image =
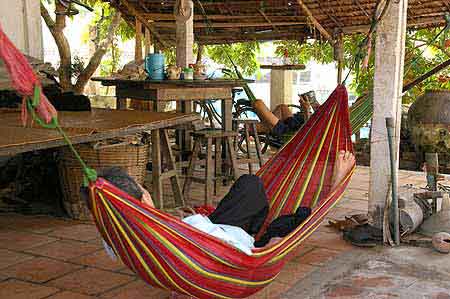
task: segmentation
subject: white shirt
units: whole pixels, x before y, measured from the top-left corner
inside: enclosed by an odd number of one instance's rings
[[[182,221],[204,232],[220,239],[234,246],[248,255],[252,255],[252,250],[254,247],[254,238],[247,233],[242,228],[234,226],[222,224],[216,224],[212,223],[210,219],[203,215],[199,214],[195,214],[185,218]]]
[[[185,218],[182,221],[204,232],[222,240],[232,245],[238,249],[242,251],[248,255],[252,255],[252,250],[254,247],[254,238],[247,233],[242,228],[234,226],[222,224],[216,224],[212,223],[210,219],[203,215],[199,214],[195,214]],[[105,250],[112,260],[116,260],[117,258],[114,252],[106,242],[102,240]]]

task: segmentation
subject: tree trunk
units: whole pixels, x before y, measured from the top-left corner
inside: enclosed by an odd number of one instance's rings
[[[111,24],[108,29],[108,33],[105,39],[100,42],[96,50],[87,65],[78,77],[76,84],[72,84],[72,59],[70,45],[63,31],[66,25],[66,8],[56,1],[56,16],[55,20],[52,19],[48,11],[41,1],[41,15],[50,31],[58,48],[60,59],[60,66],[58,70],[60,84],[64,92],[65,91],[73,91],[76,93],[83,93],[85,86],[100,64],[103,56],[107,52],[108,48],[111,43],[118,26],[119,26],[121,17],[120,12],[116,11],[113,17]]]
[[[199,43],[198,48],[196,60],[196,64],[200,64],[201,62],[204,50],[204,45],[200,45]]]
[[[117,10],[114,15],[111,23],[108,29],[108,33],[105,39],[101,41],[98,47],[91,58],[88,64],[81,73],[78,78],[74,88],[74,92],[79,94],[83,93],[85,87],[89,80],[96,70],[100,64],[103,57],[107,51],[114,37],[114,35],[120,23],[121,15],[119,11]]]
[[[52,19],[44,5],[43,5],[41,1],[41,15],[55,40],[56,45],[57,45],[60,57],[60,66],[58,70],[59,74],[60,85],[65,91],[72,90],[73,86],[71,80],[72,75],[71,68],[71,55],[70,46],[63,32],[66,25],[65,15],[64,14],[66,10],[57,0],[56,2],[56,17],[55,21]]]

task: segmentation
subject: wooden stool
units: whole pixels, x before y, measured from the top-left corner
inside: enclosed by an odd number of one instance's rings
[[[248,119],[235,119],[233,120],[236,131],[239,131],[242,126],[244,134],[243,137],[246,144],[246,158],[238,158],[237,160],[238,164],[248,164],[249,172],[250,174],[254,174],[253,169],[253,163],[258,163],[260,167],[263,165],[261,147],[259,136],[257,132],[256,124],[258,123],[258,120]],[[252,154],[250,144],[250,127],[252,130],[255,144],[255,148],[256,154],[252,158]],[[236,146],[237,148],[237,141]]]
[[[153,199],[159,203],[159,209],[164,209],[163,198],[163,180],[170,179],[174,195],[176,206],[184,206],[184,200],[178,175],[174,156],[170,144],[168,135],[166,129],[151,130],[152,146],[152,180],[153,178],[152,195]],[[163,159],[166,160],[167,171],[164,171],[163,166]]]
[[[224,131],[220,129],[214,130],[207,129],[191,133],[194,139],[193,153],[192,154],[187,171],[186,179],[184,184],[183,191],[185,198],[188,198],[192,181],[203,183],[205,183],[205,204],[211,204],[212,200],[213,190],[214,187],[214,195],[216,195],[220,182],[220,178],[225,177],[221,175],[223,163],[222,158],[222,142],[226,148],[226,158],[229,159],[230,164],[234,180],[236,180],[239,176],[236,158],[236,154],[233,145],[233,140],[237,135],[237,133],[233,131]],[[199,161],[199,155],[201,152],[201,148],[203,143],[206,143],[206,153],[205,178],[198,178],[193,176],[195,167]],[[213,165],[213,152],[212,148],[213,144],[215,145],[214,156],[215,161]]]

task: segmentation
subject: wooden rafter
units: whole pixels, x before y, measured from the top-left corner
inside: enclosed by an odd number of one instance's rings
[[[147,19],[137,11],[133,4],[128,1],[129,0],[121,0],[121,4],[125,6],[130,13],[135,16],[135,18],[139,20],[152,34],[155,39],[161,44],[163,48],[167,48],[167,44],[165,42],[154,28],[149,23]]]
[[[332,43],[333,43],[333,39],[331,35],[317,20],[313,15],[309,9],[302,0],[297,0],[298,3],[302,9],[307,15],[310,19],[313,24],[316,28],[321,34],[322,36]]]
[[[213,23],[209,24],[199,23],[194,24],[194,28],[206,28],[210,27],[217,28],[233,28],[256,27],[279,26],[286,26],[305,25],[307,22],[275,22],[270,24],[263,22],[264,23],[258,22],[254,23],[254,22],[237,23],[233,23]],[[176,24],[172,22],[157,22],[153,23],[154,28],[155,27],[171,28],[175,28]]]

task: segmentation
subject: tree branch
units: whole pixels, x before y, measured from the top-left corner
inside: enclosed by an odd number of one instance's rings
[[[63,32],[65,25],[65,15],[56,14],[56,22],[51,18],[49,13],[41,0],[40,5],[40,9],[41,15],[50,31],[53,37],[58,48],[60,59],[60,66],[58,70],[60,83],[61,87],[66,91],[72,89],[71,75],[71,55],[70,46]]]
[[[120,23],[121,19],[121,14],[117,9],[111,21],[111,23],[108,29],[108,33],[106,37],[100,42],[96,50],[90,60],[88,64],[81,73],[78,77],[77,81],[74,88],[74,92],[78,93],[82,93],[87,83],[94,73],[100,64],[103,57],[107,51],[109,46],[112,42],[116,31]]]

